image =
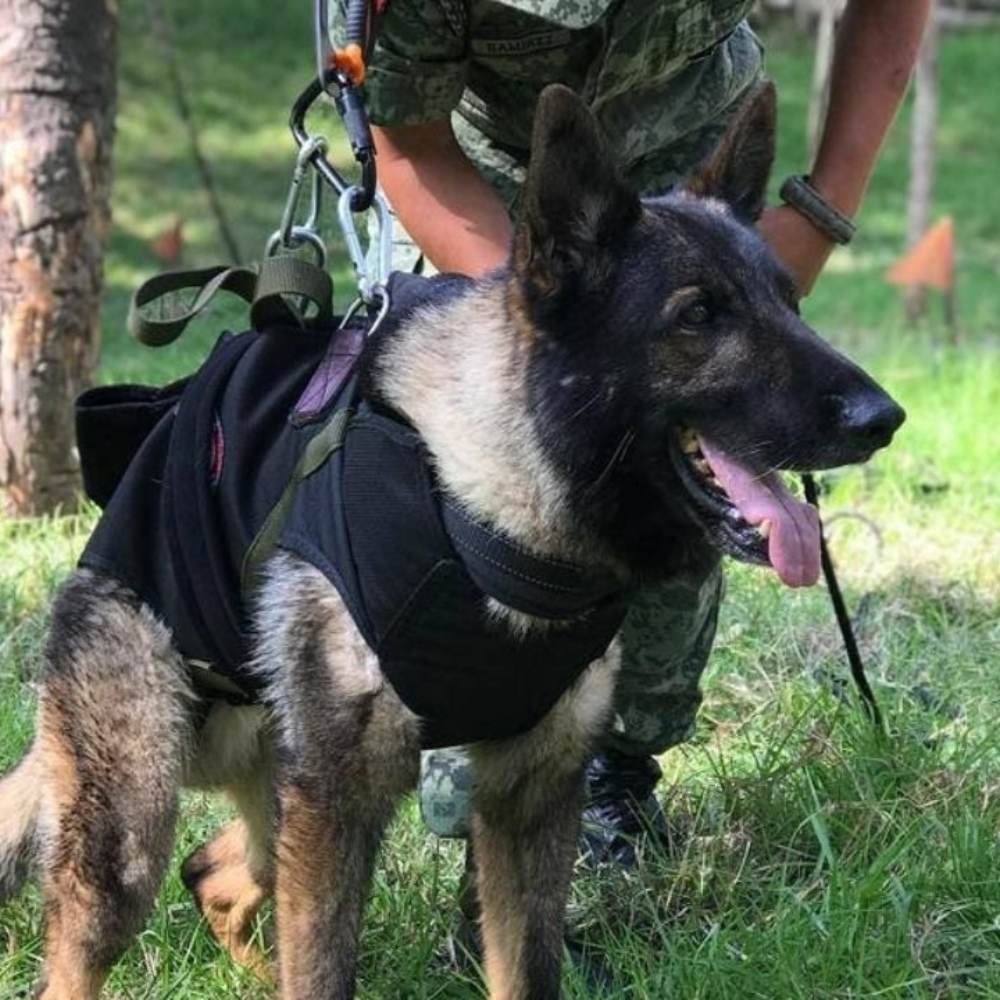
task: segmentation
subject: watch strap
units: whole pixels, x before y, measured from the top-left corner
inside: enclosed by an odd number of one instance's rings
[[[783,182],[779,194],[781,200],[797,211],[825,235],[838,244],[844,245],[850,242],[856,232],[856,226],[850,219],[826,200],[809,181],[808,175],[792,175]]]

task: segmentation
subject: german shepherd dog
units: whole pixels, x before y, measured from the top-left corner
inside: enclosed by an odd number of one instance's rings
[[[372,391],[420,431],[442,486],[473,512],[533,552],[650,581],[723,554],[770,566],[790,585],[810,585],[818,575],[818,528],[812,510],[786,492],[774,470],[813,470],[863,461],[890,441],[904,413],[868,376],[822,341],[799,316],[793,283],[755,230],[773,157],[774,89],[765,84],[747,99],[712,156],[685,182],[663,196],[642,200],[623,183],[588,107],[565,88],[549,87],[540,100],[524,197],[509,265],[444,301],[420,308],[368,360]],[[267,896],[276,898],[277,979],[282,998],[340,1000],[354,996],[359,925],[380,838],[398,802],[417,779],[422,725],[387,682],[337,592],[319,572],[285,552],[273,557],[255,609],[255,664],[267,677],[267,709],[213,703],[206,722],[168,628],[119,581],[80,570],[63,586],[55,602],[40,687],[36,734],[30,751],[0,784],[0,893],[12,893],[34,861],[42,878],[45,918],[44,967],[37,996],[49,1000],[96,998],[107,972],[146,919],[169,857],[182,784],[225,788],[241,815],[186,860],[182,873],[212,931],[239,963],[266,968],[251,941],[251,920]],[[614,642],[529,733],[472,747],[476,779],[473,823],[486,976],[492,1000],[558,997],[564,911],[574,858],[584,763],[608,719],[617,665]],[[542,624],[496,605],[489,612],[522,635]]]

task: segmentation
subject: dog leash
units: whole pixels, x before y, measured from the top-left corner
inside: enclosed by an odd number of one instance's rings
[[[849,663],[852,677],[861,697],[864,712],[881,737],[887,736],[883,717],[875,695],[869,683],[848,612],[826,541],[821,518],[819,519],[821,566]],[[802,478],[806,500],[819,512],[818,490],[812,474],[804,474]]]

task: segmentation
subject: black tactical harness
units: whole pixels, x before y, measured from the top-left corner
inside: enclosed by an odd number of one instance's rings
[[[162,389],[122,385],[97,389],[80,397],[78,433],[87,493],[106,509],[79,563],[122,580],[169,624],[180,652],[228,679],[218,686],[259,698],[262,680],[247,668],[252,605],[267,558],[276,548],[295,554],[320,571],[334,585],[403,702],[424,721],[423,743],[430,748],[512,736],[534,726],[589,664],[604,653],[624,617],[628,597],[620,581],[527,552],[491,527],[473,519],[439,489],[421,437],[400,416],[368,401],[361,390],[357,363],[366,335],[361,327],[305,330],[275,326],[222,337],[195,376]],[[461,279],[394,276],[391,293],[394,309],[375,337],[387,337],[409,311]],[[488,596],[516,610],[555,621],[552,627],[519,638],[488,612]]]

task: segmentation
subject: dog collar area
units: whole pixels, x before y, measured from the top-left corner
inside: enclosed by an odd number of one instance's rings
[[[441,502],[441,516],[447,534],[467,572],[484,594],[519,612],[546,619],[572,619],[584,614],[603,602],[623,593],[625,586],[620,579],[610,574],[602,574],[568,562],[532,553],[495,529],[473,518],[454,502],[446,499]]]

